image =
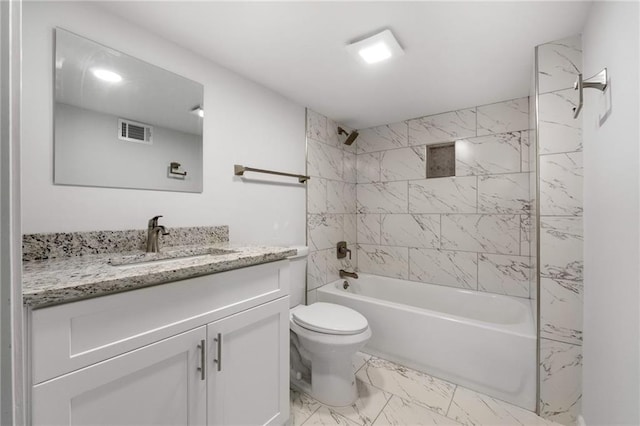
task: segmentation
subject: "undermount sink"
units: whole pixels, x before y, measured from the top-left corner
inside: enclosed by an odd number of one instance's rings
[[[142,252],[133,254],[123,255],[111,258],[108,262],[112,265],[121,268],[135,267],[149,265],[155,265],[159,266],[175,262],[183,261],[187,259],[204,258],[210,256],[220,256],[234,253],[236,251],[224,249],[208,247],[183,247],[178,249],[167,249],[158,253],[146,253]]]

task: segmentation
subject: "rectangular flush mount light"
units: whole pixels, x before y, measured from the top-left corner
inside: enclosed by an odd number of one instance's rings
[[[404,52],[390,30],[385,30],[370,37],[346,46],[347,51],[366,63],[370,64],[379,62],[390,58],[394,56],[402,56]]]

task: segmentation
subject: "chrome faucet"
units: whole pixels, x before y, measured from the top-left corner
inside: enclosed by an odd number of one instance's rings
[[[162,232],[162,235],[169,235],[169,233],[164,226],[158,224],[158,219],[164,216],[155,216],[148,221],[148,229],[146,245],[146,252],[151,253],[156,253],[160,251],[158,241],[160,232]]]
[[[340,278],[344,278],[347,277],[357,279],[359,278],[357,273],[355,272],[349,272],[342,269],[340,271],[339,269],[339,274]]]

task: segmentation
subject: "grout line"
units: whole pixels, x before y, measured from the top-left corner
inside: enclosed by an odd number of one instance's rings
[[[571,91],[571,94],[575,89],[572,87],[567,87],[569,88],[565,88],[557,89],[545,92],[538,93],[538,96],[546,94],[558,93],[560,92]]]
[[[402,149],[419,147],[426,146],[424,147],[444,144],[448,144],[453,143],[460,140],[478,138],[484,137],[493,136],[497,137],[501,135],[510,134],[527,131],[533,129],[525,128],[517,128],[519,129],[510,130],[502,132],[495,132],[489,133],[482,135],[477,135],[477,130],[475,135],[465,136],[457,136],[450,139],[434,142],[430,142],[426,143],[422,141],[418,141],[418,143],[412,144],[406,145],[408,146],[395,147],[384,149],[380,149],[369,151],[361,152],[354,155],[366,155],[380,153],[387,151],[399,150]],[[331,147],[334,145],[325,144]]]
[[[411,248],[407,247],[407,270],[408,268],[407,280],[408,280],[412,277],[411,272]]]
[[[473,108],[475,113],[474,113],[476,125],[475,123],[475,137],[478,137],[478,106],[476,106]]]
[[[485,177],[509,175],[534,173],[534,171],[523,171],[515,170],[515,171],[484,173],[475,174],[461,175],[426,178],[420,177],[421,178],[401,179],[395,180],[373,181],[367,181],[357,182],[358,185],[366,185],[384,183],[395,183],[408,181],[411,182],[418,182],[425,181],[429,182],[436,181],[440,179],[457,179],[477,177]],[[310,175],[313,178],[321,178],[330,181],[350,183],[353,184],[353,182],[347,182],[340,180]],[[546,154],[544,156],[557,155],[559,154]],[[561,154],[571,154],[572,152],[567,153],[558,153]]]
[[[520,256],[523,256],[523,249],[522,251],[523,243],[523,215],[520,215],[519,220],[519,249],[518,251]]]
[[[479,213],[479,176],[476,175],[476,213]]]
[[[552,341],[558,343],[560,343],[573,346],[582,347],[583,345],[583,343],[572,343],[556,339],[547,337],[546,336],[542,336],[539,338],[546,340]]]
[[[445,413],[445,417],[448,417],[449,412],[452,404],[455,397],[455,394],[459,386],[457,384],[454,390],[453,394],[446,412]]]
[[[520,150],[520,170],[521,174],[523,171],[524,173],[522,165],[523,163],[523,154],[524,156],[523,150],[523,146],[522,142],[523,136],[522,132],[520,132],[520,136],[519,140],[520,140],[519,144]]]
[[[364,246],[379,246],[383,247],[404,248],[408,248],[424,250],[429,250],[451,252],[456,252],[476,254],[482,254],[496,256],[526,257],[530,256],[521,256],[516,253],[512,254],[498,253],[494,252],[476,251],[469,250],[451,249],[442,249],[431,247],[419,247],[403,245],[398,245],[370,243],[357,243]],[[327,250],[325,248],[316,250],[316,251],[323,250]],[[566,281],[572,281],[571,279]]]
[[[334,411],[333,407],[326,405],[322,405],[327,408],[331,414],[339,417],[345,420],[345,423],[347,426],[352,423],[364,426],[364,425],[357,421],[350,419],[344,415],[336,411]]]
[[[395,395],[391,394],[391,396],[385,403],[385,404],[378,414],[374,420],[373,419],[372,426],[373,426],[377,423],[376,422],[387,406],[391,400],[391,399],[395,397]]]
[[[484,293],[510,297],[517,298],[523,300],[535,300],[532,298],[528,296],[522,296],[501,292],[488,291],[483,289],[481,290],[476,290],[467,286],[457,286],[445,284],[430,282],[422,281],[418,281],[410,277],[406,278],[390,275],[385,275],[379,272],[371,272],[359,270],[360,273],[374,275],[379,277],[383,277],[403,280],[419,284],[433,285],[436,286],[456,289],[471,290],[478,291]]]
[[[476,259],[476,291],[479,291],[479,266],[480,258],[479,260],[480,253],[475,253],[477,254]]]
[[[539,154],[539,157],[543,157],[555,155],[559,155],[576,154],[583,154],[584,151],[582,150],[574,151],[576,150],[572,151],[554,152],[549,153],[545,153]]]
[[[312,398],[312,399],[320,404],[301,424],[301,426],[307,423],[308,420],[322,407],[324,407],[324,405],[318,401]],[[309,397],[311,398],[310,395]]]
[[[443,215],[442,212],[439,216],[440,224],[440,230],[439,239],[438,250],[442,250],[442,225]]]
[[[411,213],[410,208],[410,202],[409,189],[410,185],[409,180],[405,181],[407,182],[407,208],[406,212],[409,213]]]
[[[403,212],[387,212],[374,211],[370,212],[360,212],[357,214],[370,215],[379,214],[390,215],[405,215],[409,214],[414,215],[431,215],[468,216],[501,216],[499,217],[514,216],[527,215],[527,211],[520,211],[512,213],[501,213],[469,212],[413,212],[409,213]],[[548,217],[580,217],[582,216],[568,215],[541,215]],[[309,213],[312,214],[323,214],[321,213]],[[354,214],[352,213],[346,213],[349,214]]]

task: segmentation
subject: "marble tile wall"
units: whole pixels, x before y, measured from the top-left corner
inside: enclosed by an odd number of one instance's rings
[[[529,298],[531,285],[529,228],[531,210],[529,144],[529,98],[521,98],[406,121],[362,130],[356,142],[356,167],[358,271],[428,283]],[[427,146],[455,141],[455,176],[426,179]],[[564,163],[552,166],[560,168]]]
[[[316,302],[316,289],[329,282],[337,280],[339,269],[354,270],[357,258],[356,253],[356,160],[355,145],[348,146],[343,144],[345,137],[337,134],[338,123],[307,108],[307,173],[311,178],[307,184],[307,243],[310,249],[307,270],[307,303]],[[346,241],[352,252],[352,259],[337,259],[336,244],[340,241]],[[383,190],[378,188],[371,191]]]
[[[581,395],[583,262],[582,187],[583,174],[582,157],[582,136],[581,121],[573,119],[572,109],[576,104],[578,94],[572,87],[582,65],[581,38],[577,36],[537,46],[536,50],[538,67],[538,160],[540,256],[539,261],[540,285],[539,290],[540,316],[539,320],[540,340],[540,415],[553,421],[569,425],[575,424],[580,408]]]

